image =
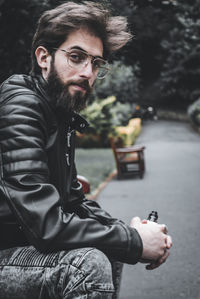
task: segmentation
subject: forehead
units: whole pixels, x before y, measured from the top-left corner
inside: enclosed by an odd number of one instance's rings
[[[103,56],[103,44],[100,38],[98,37],[97,37],[86,29],[80,29],[75,31],[74,31],[69,34],[66,40],[60,47],[61,48],[67,49],[67,50],[74,47],[79,47],[81,48],[90,54],[94,56]]]

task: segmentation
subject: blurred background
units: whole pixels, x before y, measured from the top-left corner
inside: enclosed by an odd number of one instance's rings
[[[200,12],[200,0],[184,0],[180,1],[170,0],[108,0],[103,2],[110,7],[115,15],[123,15],[128,18],[129,26],[134,38],[128,45],[111,58],[112,68],[111,74],[103,82],[98,82],[96,90],[92,100],[107,97],[113,94],[117,98],[115,106],[122,102],[123,106],[115,107],[115,115],[117,110],[125,113],[133,113],[137,105],[145,109],[150,106],[163,116],[163,109],[167,114],[172,111],[178,114],[188,112],[188,107],[200,98],[200,22],[199,18]],[[30,54],[31,42],[37,20],[44,10],[52,8],[66,1],[52,0],[0,0],[0,83],[14,73],[29,73],[30,67]],[[119,114],[120,122],[125,122],[128,117]],[[197,116],[196,123],[200,122]]]

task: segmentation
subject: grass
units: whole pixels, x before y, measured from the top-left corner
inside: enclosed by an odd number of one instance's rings
[[[76,151],[75,158],[77,170],[78,174],[81,175],[85,176],[89,181],[91,185],[91,192],[95,192],[93,191],[111,174],[115,168],[115,163],[113,155],[112,150],[108,148],[94,149],[89,149],[77,148]]]

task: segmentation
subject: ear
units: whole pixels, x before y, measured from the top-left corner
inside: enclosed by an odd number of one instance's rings
[[[37,62],[41,69],[43,77],[46,79],[50,70],[51,62],[51,56],[46,48],[42,46],[40,46],[36,49],[35,53],[35,57],[36,55]]]

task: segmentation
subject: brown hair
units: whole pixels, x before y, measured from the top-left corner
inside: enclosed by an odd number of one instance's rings
[[[72,31],[77,30],[81,27],[85,27],[96,36],[102,40],[104,49],[104,56],[106,59],[108,55],[124,46],[131,38],[131,34],[127,31],[127,21],[125,17],[117,16],[111,16],[109,10],[104,7],[102,4],[87,1],[80,4],[73,2],[67,2],[60,5],[53,9],[47,11],[43,13],[38,22],[35,34],[33,38],[32,47],[32,74],[36,74],[41,72],[40,68],[37,63],[35,52],[38,46],[43,46],[52,54],[54,48],[58,48],[67,38],[67,37]]]

